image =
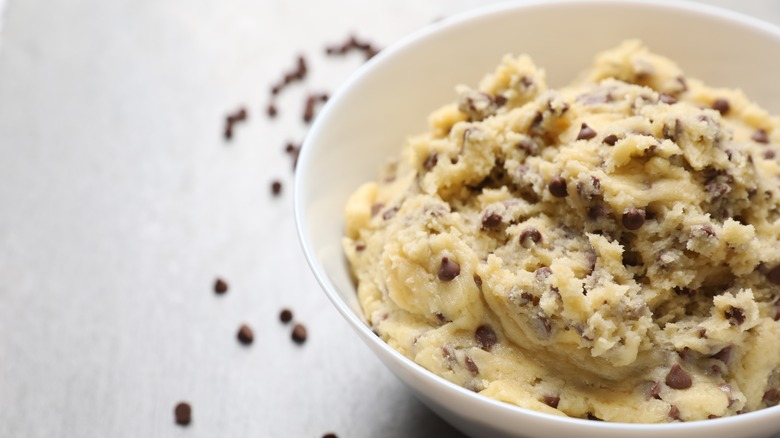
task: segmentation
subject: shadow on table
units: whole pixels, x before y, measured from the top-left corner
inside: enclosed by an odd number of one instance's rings
[[[387,429],[388,434],[382,436],[393,437],[416,438],[427,438],[431,437],[442,438],[466,438],[468,437],[443,420],[425,405],[421,402],[409,391],[404,388],[403,394],[400,398],[405,405],[401,415],[397,416],[388,431]]]

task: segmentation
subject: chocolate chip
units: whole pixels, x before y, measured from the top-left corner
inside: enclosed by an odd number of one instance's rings
[[[221,295],[222,294],[226,293],[228,290],[228,286],[227,282],[220,278],[215,279],[214,288],[214,292]]]
[[[493,230],[497,229],[501,226],[503,217],[499,214],[495,213],[487,213],[483,216],[482,223],[482,229],[489,230]]]
[[[777,405],[780,401],[780,391],[775,388],[770,388],[763,394],[762,400],[768,407]]]
[[[278,112],[276,106],[273,104],[269,104],[267,108],[267,113],[270,118],[275,118]]]
[[[671,105],[677,103],[678,100],[673,96],[664,93],[660,93],[659,100],[661,102]]]
[[[435,167],[438,161],[438,156],[434,153],[430,153],[426,158],[423,164],[423,168],[428,171],[429,171]]]
[[[253,341],[254,337],[253,332],[249,326],[245,324],[242,324],[239,329],[237,333],[237,338],[242,344],[246,345],[250,345]]]
[[[669,410],[668,416],[674,420],[681,420],[680,416],[680,412],[678,407],[674,405],[671,405],[670,412]]]
[[[481,325],[476,329],[475,334],[475,338],[477,343],[482,350],[489,351],[496,344],[498,340],[497,335],[491,327],[487,325]]]
[[[460,265],[446,257],[443,257],[441,263],[440,267],[438,271],[438,276],[439,280],[449,282],[447,281],[451,281],[459,275],[460,271]]]
[[[284,323],[287,323],[291,321],[293,317],[293,312],[289,309],[282,309],[279,315],[280,321]]]
[[[672,366],[670,371],[667,376],[665,381],[667,386],[674,389],[681,390],[690,388],[692,385],[692,381],[691,377],[678,363]]]
[[[712,108],[720,112],[721,115],[725,115],[730,109],[730,105],[727,99],[719,98],[712,103]]]
[[[384,207],[384,204],[382,203],[376,203],[372,205],[371,210],[371,215],[372,217],[379,213]]]
[[[725,363],[728,363],[731,357],[732,350],[732,346],[727,346],[712,356],[711,357],[715,359],[719,360]]]
[[[651,381],[652,385],[650,388],[649,395],[649,397],[657,399],[660,399],[660,392],[662,388],[661,382],[652,382]]]
[[[566,181],[565,179],[559,176],[557,176],[552,178],[548,185],[548,188],[551,194],[556,197],[564,197],[568,196]]]
[[[593,413],[588,412],[587,414],[587,418],[588,420],[597,421],[605,421],[601,419],[592,414]]]
[[[336,434],[334,433],[328,433],[324,435],[323,434],[322,438],[338,438]]]
[[[342,55],[354,50],[362,51],[367,60],[379,53],[380,49],[374,46],[369,42],[360,40],[353,35],[348,37],[344,43],[326,47],[326,55]]]
[[[560,401],[560,397],[558,396],[546,395],[543,398],[543,402],[549,406],[553,408],[557,408]]]
[[[546,266],[544,266],[539,268],[534,272],[535,278],[538,281],[543,281],[550,277],[552,275],[552,271],[550,267]]]
[[[780,265],[777,265],[767,273],[767,277],[769,281],[777,285],[780,285]]]
[[[273,196],[277,196],[281,193],[282,189],[282,184],[279,180],[274,180],[271,185],[271,189]]]
[[[740,308],[729,306],[730,307],[724,311],[724,317],[729,320],[732,325],[742,325],[745,321],[745,316],[744,311]]]
[[[306,341],[307,337],[307,331],[305,327],[301,324],[295,324],[292,330],[291,337],[294,342],[298,344],[302,344]]]
[[[587,213],[588,217],[592,220],[597,220],[601,218],[606,217],[608,213],[606,208],[601,205],[595,205],[588,208],[588,212]]]
[[[191,405],[186,402],[180,402],[175,406],[174,413],[175,421],[178,425],[185,426],[191,423],[192,416],[192,412]]]
[[[634,207],[631,207],[624,213],[622,219],[622,223],[625,228],[629,230],[636,230],[640,228],[644,224],[645,220],[645,211],[642,209],[638,209]]]
[[[759,129],[758,129],[752,134],[751,139],[756,142],[759,143],[765,144],[769,143],[769,139],[766,131],[762,128],[761,128]]]
[[[519,239],[520,245],[526,248],[530,247],[531,244],[538,245],[542,240],[542,236],[538,229],[532,226],[524,229],[521,233]]]
[[[597,134],[595,130],[594,130],[585,123],[582,123],[581,128],[577,136],[576,140],[588,140],[593,138],[597,136]]]
[[[397,212],[398,212],[399,208],[397,207],[392,207],[384,212],[382,216],[384,220],[388,220],[394,217]]]
[[[607,136],[601,141],[606,144],[613,147],[618,140],[618,137],[613,134],[611,134]]]
[[[763,158],[769,160],[773,159],[777,156],[776,155],[775,151],[771,150],[765,150],[763,154]]]
[[[473,277],[475,283],[477,287],[481,290],[483,282],[483,281],[480,276],[475,274]]]
[[[493,97],[493,102],[499,107],[501,107],[505,105],[507,101],[507,100],[504,96],[500,95],[497,95]]]
[[[232,139],[234,125],[238,122],[247,120],[247,112],[245,108],[242,107],[232,113],[227,115],[225,123],[224,135],[225,139],[229,140]]]
[[[474,362],[472,358],[468,356],[465,357],[465,362],[466,368],[470,371],[472,375],[476,376],[479,374],[479,370],[477,366]]]

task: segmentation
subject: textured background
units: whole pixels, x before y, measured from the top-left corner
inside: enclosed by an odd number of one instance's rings
[[[322,50],[326,44],[340,42],[352,31],[384,47],[438,18],[487,3],[475,0],[438,1],[280,0],[0,0],[0,437],[318,437],[329,431],[344,437],[403,437],[460,436],[422,405],[361,344],[315,284],[299,248],[292,217],[291,166],[283,148],[287,141],[301,141],[307,129],[300,117],[306,92],[333,91],[363,62],[360,54],[328,59]],[[264,115],[270,85],[293,66],[299,52],[311,61],[308,81],[289,88],[278,101],[279,117],[271,121]],[[780,23],[780,1],[723,1],[711,2]],[[290,328],[276,319],[280,308],[288,306],[309,329],[309,340],[301,347],[290,342]],[[246,104],[250,120],[236,128],[234,140],[227,144],[221,137],[225,114]],[[194,422],[185,429],[174,425],[172,411],[179,399],[192,402]],[[253,326],[257,340],[248,348],[236,343],[235,332],[243,321]],[[217,275],[231,283],[228,295],[215,297],[211,287]],[[271,198],[268,184],[276,177],[286,183],[281,198]]]

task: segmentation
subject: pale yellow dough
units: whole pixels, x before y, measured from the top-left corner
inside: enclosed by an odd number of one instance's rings
[[[474,89],[459,87],[457,101],[432,113],[429,131],[406,141],[399,158],[389,163],[378,180],[361,186],[347,202],[344,249],[352,268],[365,317],[377,335],[398,351],[439,376],[489,397],[548,413],[618,422],[664,422],[701,420],[753,411],[777,404],[780,399],[780,242],[780,121],[747,99],[741,91],[710,87],[685,75],[672,61],[649,52],[639,41],[628,41],[596,57],[594,65],[567,88],[548,89],[543,71],[526,56],[509,56]]]

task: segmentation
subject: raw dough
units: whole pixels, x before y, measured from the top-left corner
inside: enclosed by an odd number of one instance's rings
[[[544,73],[526,56],[506,56],[493,74],[487,75],[476,89],[458,87],[459,100],[431,114],[429,132],[408,140],[398,158],[387,165],[378,181],[360,186],[347,203],[344,248],[356,278],[360,302],[370,327],[388,344],[427,369],[459,385],[496,399],[548,413],[619,422],[656,422],[689,421],[733,415],[772,406],[780,402],[780,192],[780,120],[752,103],[738,90],[710,87],[685,75],[672,61],[649,52],[639,41],[629,41],[597,56],[593,66],[568,88],[549,90]]]

